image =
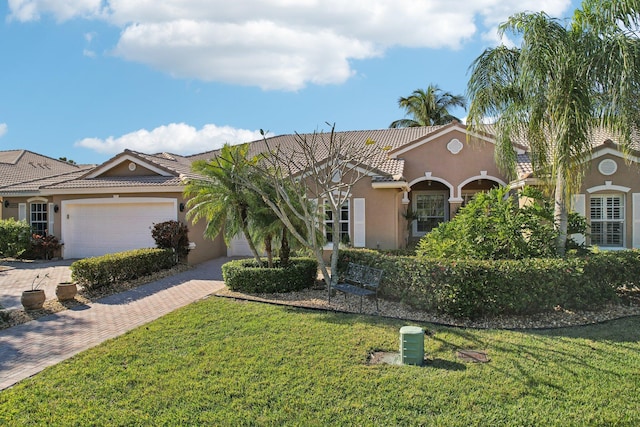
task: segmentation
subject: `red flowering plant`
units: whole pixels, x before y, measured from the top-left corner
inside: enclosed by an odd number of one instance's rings
[[[57,238],[53,235],[47,235],[45,230],[45,235],[32,234],[32,246],[34,255],[38,258],[49,260],[53,258],[55,254],[60,248],[61,246]]]

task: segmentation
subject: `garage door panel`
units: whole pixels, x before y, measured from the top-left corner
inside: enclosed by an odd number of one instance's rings
[[[63,228],[64,254],[65,258],[81,258],[141,248],[154,247],[155,243],[151,235],[153,224],[170,220],[177,220],[176,199],[165,199],[161,201],[146,201],[142,198],[137,198],[137,203],[106,203],[101,200],[95,203],[85,202],[63,206]]]

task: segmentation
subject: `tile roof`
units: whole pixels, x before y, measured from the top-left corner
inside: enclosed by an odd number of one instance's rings
[[[404,171],[404,159],[397,159],[389,158],[388,152],[406,145],[448,125],[439,126],[370,130],[335,132],[335,138],[356,146],[360,146],[365,150],[379,150],[371,159],[371,163],[378,166],[376,180],[388,180],[392,176],[394,181],[400,179]],[[301,167],[295,167],[293,160],[293,154],[299,146],[301,137],[309,142],[314,141],[317,149],[316,158],[320,163],[328,157],[327,143],[330,137],[330,132],[319,132],[315,133],[281,135],[251,142],[249,154],[251,157],[278,147],[281,156],[292,168],[294,173],[302,171]],[[215,156],[220,150],[215,150],[185,157],[190,160],[209,159]],[[369,139],[375,141],[375,145],[366,145],[365,143]],[[381,150],[382,147],[388,147],[390,150]],[[305,159],[301,159],[301,164]]]
[[[50,182],[54,182],[59,179],[61,180],[68,179],[67,175],[85,171],[94,167],[94,165],[77,165],[58,160],[26,150],[10,150],[6,151],[0,151],[0,192],[16,184],[29,183],[34,187],[37,183]]]
[[[179,186],[183,184],[179,176],[157,176],[139,176],[117,177],[104,177],[85,179],[74,179],[43,187],[49,190],[72,189],[112,188],[133,187],[140,187],[144,186],[153,187]]]
[[[197,177],[191,170],[192,161],[203,159],[207,160],[216,156],[220,150],[216,150],[185,156],[169,153],[148,154],[131,150],[126,150],[104,163],[99,168],[117,160],[123,156],[130,155],[165,172],[168,176],[88,177],[90,172],[97,167],[90,165],[73,165],[25,150],[0,151],[0,194],[23,192],[35,192],[41,189],[55,190],[136,187],[170,187],[181,186],[183,177]],[[389,157],[389,153],[395,152],[448,127],[457,125],[453,123],[448,125],[440,126],[335,132],[335,137],[347,143],[362,147],[362,151],[379,149],[372,158],[372,164],[378,165],[373,178],[374,182],[389,182],[403,180],[405,159]],[[329,131],[316,133],[280,135],[260,140],[250,142],[250,155],[255,155],[277,147],[283,161],[296,173],[301,171],[306,162],[301,157],[297,163],[294,155],[302,139],[316,143],[317,152],[316,161],[321,162],[328,157],[327,142],[330,135]],[[533,170],[529,156],[525,154],[517,154],[517,170],[519,179],[532,176]],[[593,133],[593,147],[599,147],[607,141],[617,141],[613,135],[599,130]],[[519,140],[515,144],[521,148],[527,148],[523,141]],[[634,147],[640,147],[639,137],[634,139]],[[492,133],[493,127],[488,125],[486,129],[488,135]],[[375,141],[374,145],[364,144],[369,139]],[[379,150],[387,146],[390,150]]]

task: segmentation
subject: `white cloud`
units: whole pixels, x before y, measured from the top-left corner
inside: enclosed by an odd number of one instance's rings
[[[178,154],[193,154],[221,148],[226,143],[235,144],[253,141],[261,138],[260,132],[210,124],[204,126],[199,130],[192,126],[182,123],[172,123],[167,125],[160,126],[150,131],[143,129],[117,137],[111,136],[105,139],[95,138],[86,138],[76,142],[74,146],[88,148],[100,153],[113,154],[118,153],[126,149],[147,153],[168,152]]]
[[[457,49],[473,37],[485,38],[495,32],[495,27],[513,13],[526,10],[537,11],[543,10],[554,17],[569,13],[570,0],[467,0],[461,8],[447,0],[348,0],[235,0],[165,0],[158,2],[140,0],[9,0],[10,18],[23,21],[36,20],[43,14],[51,14],[60,21],[76,17],[101,18],[122,29],[120,38],[114,49],[115,54],[132,61],[140,62],[178,77],[256,86],[266,89],[297,90],[309,84],[339,84],[355,74],[351,60],[377,57],[391,47],[434,48]]]
[[[0,123],[0,137],[4,136],[7,133],[8,129],[8,128],[7,124],[3,123]]]
[[[8,19],[25,22],[39,20],[42,15],[47,14],[51,14],[59,21],[65,21],[76,17],[91,18],[103,15],[103,0],[8,0],[10,14]]]

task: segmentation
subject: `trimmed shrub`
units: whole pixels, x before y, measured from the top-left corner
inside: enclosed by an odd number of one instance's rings
[[[167,249],[138,249],[79,260],[71,264],[72,280],[79,284],[88,288],[97,288],[119,282],[135,279],[161,270],[170,268],[175,265],[174,251]]]
[[[281,267],[279,259],[274,260],[275,267],[269,269],[265,263],[258,267],[256,261],[251,259],[235,260],[225,263],[222,267],[223,278],[228,288],[234,291],[252,293],[264,293],[287,292],[301,290],[312,286],[316,280],[318,264],[315,259],[303,257],[291,257],[286,267]]]
[[[383,269],[384,273],[379,292],[383,298],[403,301],[417,309],[442,313],[458,317],[473,318],[514,314],[529,314],[550,311],[559,306],[569,309],[595,309],[617,299],[616,289],[624,285],[637,286],[640,281],[640,251],[621,251],[592,254],[588,256],[563,259],[557,258],[512,260],[452,260],[389,256],[370,250],[342,250],[339,259],[339,271],[345,268],[349,261]]]
[[[31,230],[29,225],[24,221],[17,221],[12,218],[5,220],[0,220],[0,255],[4,257],[18,257],[30,248],[31,242]]]

